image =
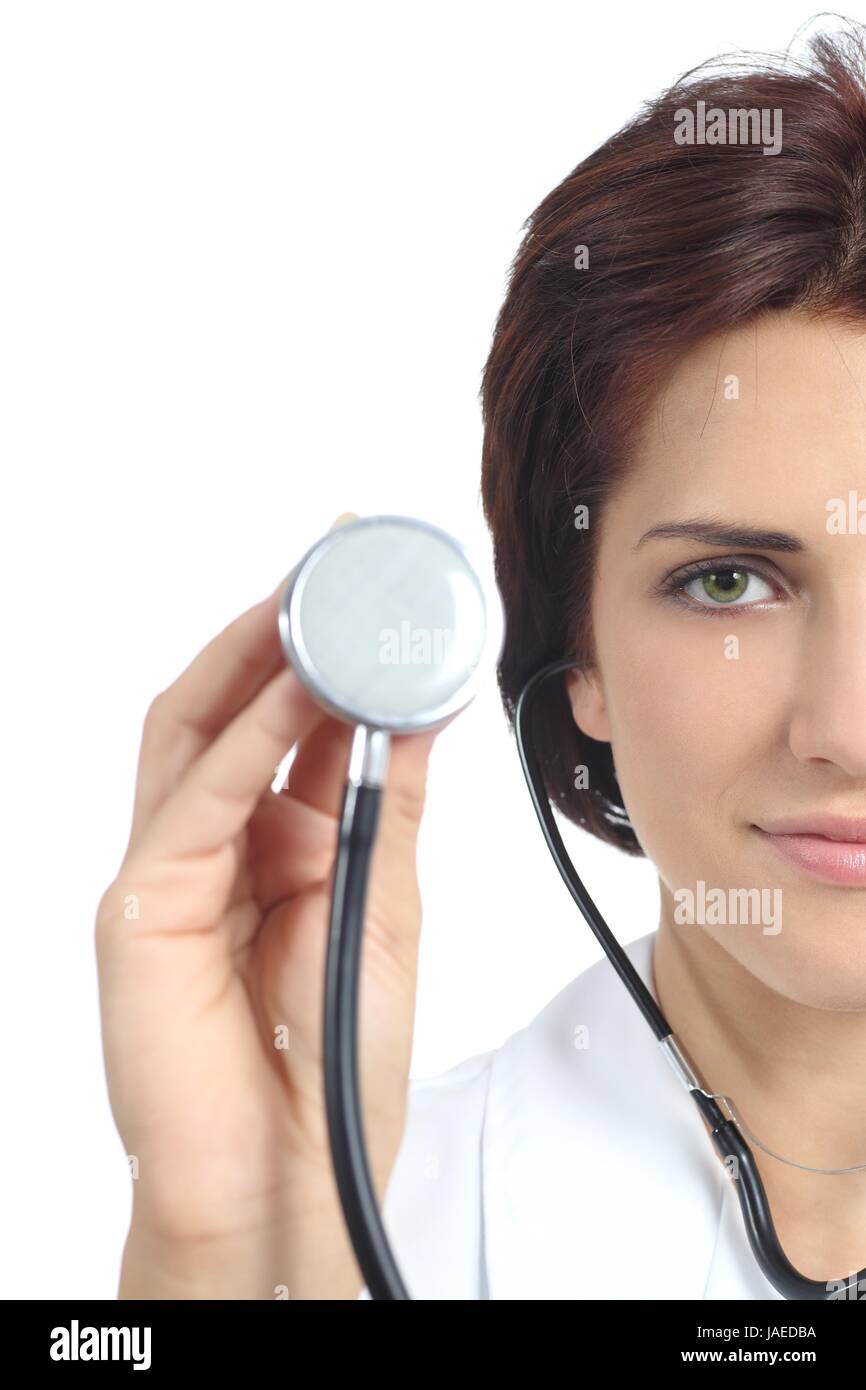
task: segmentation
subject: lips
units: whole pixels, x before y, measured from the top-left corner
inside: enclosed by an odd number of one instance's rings
[[[866,816],[856,817],[847,817],[839,815],[824,814],[797,818],[787,817],[755,823],[758,828],[772,835],[812,835],[847,843],[866,843]]]
[[[813,877],[824,882],[866,887],[866,818],[852,818],[835,815],[822,815],[765,821],[753,827],[772,850]]]

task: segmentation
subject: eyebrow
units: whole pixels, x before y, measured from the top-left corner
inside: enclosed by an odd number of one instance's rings
[[[790,552],[798,552],[806,549],[805,541],[791,533],[753,528],[741,523],[713,519],[697,518],[690,520],[664,522],[652,527],[643,534],[635,546],[635,550],[650,538],[690,538],[707,544],[731,547],[743,547]]]

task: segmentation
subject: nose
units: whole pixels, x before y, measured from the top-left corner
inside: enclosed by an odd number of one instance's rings
[[[844,591],[815,599],[803,629],[803,643],[789,732],[789,744],[796,757],[804,761],[831,761],[854,778],[866,779],[866,574],[860,565],[859,574]]]

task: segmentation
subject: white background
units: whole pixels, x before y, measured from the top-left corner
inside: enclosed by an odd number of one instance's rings
[[[232,617],[269,592],[341,510],[403,512],[428,518],[475,544],[484,534],[479,501],[480,376],[523,220],[570,170],[683,71],[730,48],[784,48],[812,11],[780,4],[585,6],[575,3],[297,4],[176,0],[39,3],[0,5],[0,428],[2,432],[4,596],[2,1090],[0,1297],[114,1297],[131,1196],[126,1158],[106,1101],[92,936],[94,910],[126,847],[141,720],[150,701]],[[413,1075],[429,1075],[501,1042],[601,953],[561,882],[539,832],[493,683],[436,741],[419,856],[425,915]],[[658,896],[654,869],[567,827],[567,843],[613,929],[627,942],[657,926]]]

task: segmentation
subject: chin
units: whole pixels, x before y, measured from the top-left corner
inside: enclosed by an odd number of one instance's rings
[[[862,913],[832,911],[831,907],[806,912],[801,904],[799,913],[790,912],[776,936],[762,936],[760,927],[705,928],[724,949],[759,981],[788,1001],[810,1008],[860,1012],[866,1011],[866,922]]]

